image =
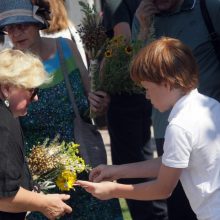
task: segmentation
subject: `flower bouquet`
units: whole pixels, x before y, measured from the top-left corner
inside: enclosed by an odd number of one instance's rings
[[[74,188],[74,184],[77,179],[77,174],[78,174],[88,169],[88,168],[85,164],[84,160],[78,155],[79,153],[78,147],[79,145],[72,142],[68,143],[62,142],[63,143],[58,142],[58,136],[52,141],[45,140],[43,144],[39,145],[33,147],[27,158],[28,165],[32,175],[34,181],[40,189],[42,191],[46,193],[49,189],[57,187],[62,191],[68,191]]]
[[[130,69],[129,71],[131,61],[133,57],[143,46],[143,41],[136,41],[128,43],[123,36],[117,36],[110,39],[108,43],[104,55],[104,61],[100,71],[100,75],[96,76],[95,83],[95,87],[108,93],[112,95],[116,94],[127,93],[131,94],[132,93],[143,93],[143,89],[132,81],[130,77]]]
[[[90,6],[89,4],[82,1],[79,1],[79,5],[81,6],[81,10],[84,14],[84,16],[79,27],[78,32],[84,46],[85,51],[87,56],[89,60],[89,73],[91,80],[91,91],[95,91],[94,82],[94,78],[95,74],[98,70],[99,66],[99,59],[102,54],[103,54],[106,44],[107,35],[106,35],[104,27],[102,25],[102,17],[97,11],[94,5]]]

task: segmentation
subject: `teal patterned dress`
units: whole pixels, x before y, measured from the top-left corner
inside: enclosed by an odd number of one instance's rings
[[[27,116],[21,118],[21,124],[23,129],[25,140],[27,154],[31,148],[39,143],[43,143],[46,138],[53,140],[56,135],[60,134],[60,141],[64,140],[66,142],[73,141],[73,121],[74,115],[68,95],[60,65],[58,53],[49,59],[44,61],[44,65],[47,72],[53,75],[53,79],[52,83],[44,87],[40,88],[38,95],[39,100],[30,105]],[[71,219],[82,220],[121,220],[122,218],[121,212],[118,200],[115,199],[107,201],[102,201],[93,197],[83,189],[78,186],[75,191],[70,191],[71,199],[67,202],[73,209],[73,213],[60,218],[67,220]],[[76,100],[81,116],[86,119],[86,114],[88,111],[88,101],[84,93],[83,85],[81,79],[80,73],[76,66],[72,52],[65,38],[60,38],[59,41],[62,47],[66,64],[68,69],[70,82],[72,86]],[[27,216],[27,220],[35,220],[46,219],[43,215],[34,212]],[[84,174],[79,178],[84,179],[88,179],[87,174]],[[50,192],[59,192],[59,189],[54,189]]]

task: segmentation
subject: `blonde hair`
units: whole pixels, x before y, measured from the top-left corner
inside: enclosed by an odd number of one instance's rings
[[[34,88],[38,87],[44,83],[48,83],[52,80],[51,79],[45,71],[42,63],[39,59],[39,58],[34,55],[29,53],[25,53],[19,50],[7,49],[0,52],[0,85],[4,85],[8,84],[28,89],[30,88]]]
[[[50,6],[51,16],[50,14],[51,20],[49,20],[49,24],[50,24],[48,29],[44,29],[43,32],[49,34],[57,33],[58,32],[64,30],[68,28],[68,17],[66,9],[64,4],[64,0],[50,0],[49,2]]]
[[[167,37],[163,37],[154,41],[141,50],[133,60],[131,66],[131,77],[135,82],[139,83],[142,81],[147,81],[155,83],[160,84],[164,82],[168,84],[172,88],[180,88],[184,91],[190,91],[198,86],[198,66],[190,48],[184,44],[179,40]]]

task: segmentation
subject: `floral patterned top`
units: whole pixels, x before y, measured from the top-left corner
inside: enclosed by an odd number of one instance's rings
[[[39,100],[30,105],[27,116],[21,118],[21,123],[24,134],[27,153],[33,146],[43,142],[48,138],[52,141],[58,133],[60,136],[60,141],[64,140],[66,142],[73,141],[73,125],[74,113],[69,98],[59,60],[58,50],[54,56],[43,62],[46,70],[53,78],[52,82],[50,84],[42,86],[39,90],[38,95]],[[81,188],[78,188],[74,191],[70,191],[71,199],[67,202],[74,210],[72,214],[64,216],[61,219],[100,220],[106,219],[107,220],[118,220],[122,219],[119,204],[117,200],[101,201],[94,198]],[[64,38],[58,38],[58,41],[61,45],[70,80],[78,108],[82,117],[86,117],[86,112],[88,112],[88,101],[85,95],[80,73],[75,63],[71,48],[69,48],[67,40]],[[27,219],[32,220],[46,219],[43,215],[34,212],[27,216]],[[81,178],[84,179],[89,178],[84,174]],[[57,188],[50,191],[53,192],[59,192]]]
[[[32,148],[33,145],[39,142],[41,143],[47,138],[53,139],[58,133],[62,140],[69,141],[73,140],[73,120],[74,114],[68,95],[62,71],[60,65],[58,52],[54,56],[44,62],[45,69],[53,78],[52,82],[48,85],[44,86],[39,89],[38,95],[39,101],[32,103],[29,108],[27,116],[21,119],[22,126],[27,144],[28,148]],[[65,60],[69,74],[69,79],[72,86],[78,107],[80,112],[83,117],[88,108],[88,102],[86,97],[84,94],[83,84],[82,84],[79,70],[76,67],[75,63],[73,59],[72,52],[68,46],[67,42],[65,42],[65,38],[60,38]]]

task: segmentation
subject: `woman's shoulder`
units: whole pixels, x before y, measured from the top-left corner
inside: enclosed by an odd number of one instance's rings
[[[65,56],[67,52],[70,56],[72,54],[72,50],[73,44],[71,40],[67,38],[63,37],[59,37],[55,38],[51,37],[42,37],[43,47],[43,52],[41,56],[42,60],[46,60],[54,54],[56,53],[57,48],[57,44],[60,44],[64,52],[64,54]]]
[[[0,105],[0,116],[1,118],[0,122],[0,126],[8,127],[9,125],[14,123],[15,121],[15,120],[12,115],[11,113],[3,103],[1,100]]]
[[[67,59],[65,58],[69,58],[74,56],[73,49],[73,44],[72,40],[69,39],[64,37],[60,37],[56,38],[56,40],[57,44],[61,44],[60,45],[64,54],[64,58]]]
[[[42,50],[41,50],[39,55],[40,57],[43,61],[47,60],[51,57],[56,53],[56,40],[55,38],[41,37],[41,40],[42,42],[40,46],[42,47]]]
[[[48,65],[57,66],[59,57],[58,54],[59,54],[59,50],[58,47],[60,46],[61,49],[65,60],[70,59],[72,59],[73,55],[71,45],[70,47],[71,42],[69,39],[61,37],[53,38],[46,37],[42,37],[43,41],[44,48],[43,51],[44,51],[42,55],[40,56],[43,61],[44,65]]]
[[[19,130],[19,123],[18,119],[14,118],[9,110],[5,107],[3,103],[1,103],[0,106],[0,118],[1,116],[0,125],[0,131],[1,135],[0,137],[2,138],[3,133],[9,137],[14,136],[14,137],[16,136],[12,134],[17,134],[17,133]]]

